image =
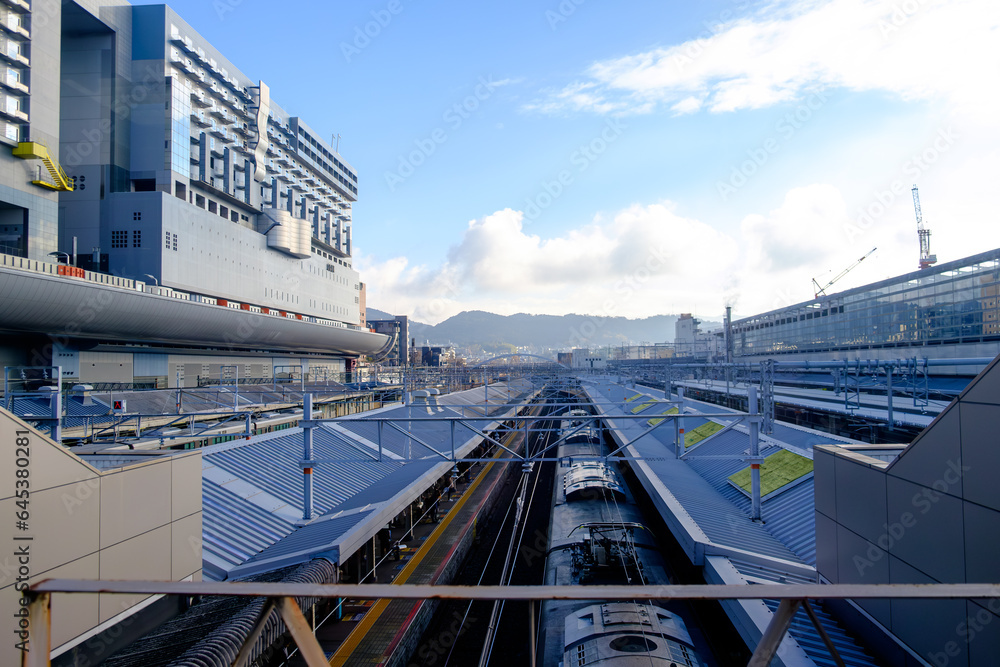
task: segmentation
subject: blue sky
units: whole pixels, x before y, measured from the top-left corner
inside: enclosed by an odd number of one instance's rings
[[[810,298],[811,278],[828,279],[876,245],[879,251],[837,285],[842,289],[916,269],[918,250],[910,187],[917,182],[939,260],[952,260],[1000,246],[996,198],[998,144],[996,76],[1000,68],[1000,9],[994,0],[811,0],[795,2],[599,2],[592,0],[476,4],[422,0],[269,3],[262,0],[184,0],[170,4],[249,77],[265,80],[278,104],[324,135],[341,134],[340,151],[359,171],[361,197],[354,210],[355,257],[372,306],[433,323],[462,310],[640,316],[685,311],[716,318],[729,302],[741,317]]]

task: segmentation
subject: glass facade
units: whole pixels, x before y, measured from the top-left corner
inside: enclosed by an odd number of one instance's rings
[[[768,355],[909,346],[968,343],[989,340],[1000,340],[1000,248],[993,251],[877,283],[733,322],[733,342],[735,356]]]
[[[191,90],[191,83],[182,77],[173,77],[168,80],[168,85],[171,92],[171,123],[169,163],[167,168],[184,177],[190,177],[190,161],[191,141],[190,120],[191,106],[190,102]]]

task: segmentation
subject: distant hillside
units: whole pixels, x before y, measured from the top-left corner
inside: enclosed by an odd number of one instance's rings
[[[393,319],[394,316],[384,311],[383,311],[369,307],[366,307],[366,320],[388,320]]]
[[[429,339],[432,343],[453,343],[459,345],[489,345],[501,343],[517,346],[531,346],[542,348],[595,347],[611,345],[671,342],[674,336],[676,315],[660,315],[639,319],[629,319],[622,317],[599,317],[573,314],[561,316],[520,314],[504,316],[482,311],[464,311],[436,325],[430,325],[410,320],[410,336],[417,339],[418,345]],[[366,316],[370,319],[391,319],[391,315],[368,307]],[[702,325],[704,331],[719,325],[707,322]]]

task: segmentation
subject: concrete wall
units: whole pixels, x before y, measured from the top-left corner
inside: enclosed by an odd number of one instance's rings
[[[354,269],[314,254],[306,259],[297,259],[268,247],[266,237],[252,229],[168,194],[159,192],[109,194],[105,205],[108,221],[101,233],[100,247],[110,255],[110,264],[117,269],[116,274],[153,284],[146,274],[156,276],[158,284],[189,292],[355,324],[360,321],[358,298],[359,273]],[[112,231],[126,231],[127,248],[111,249]],[[133,233],[141,232],[141,247],[133,247]],[[165,241],[165,234],[171,234],[169,248]]]
[[[133,457],[123,457],[99,471],[8,413],[0,409],[0,440],[4,444],[0,469],[0,513],[5,519],[0,527],[4,555],[0,561],[0,615],[3,619],[2,634],[13,639],[18,629],[19,590],[26,581],[31,584],[46,578],[201,580],[201,453],[196,451],[172,456],[158,456],[137,464]],[[52,645],[54,654],[87,638],[94,629],[128,616],[131,608],[147,596],[54,594],[52,606]],[[0,665],[20,664],[20,652],[12,639],[0,645]],[[27,512],[26,526],[17,525],[17,512]]]
[[[1000,366],[996,360],[891,464],[832,446],[819,446],[814,449],[816,501],[817,567],[821,576],[834,583],[994,583],[1000,581],[1000,460]],[[1000,600],[878,601],[857,602],[878,622],[890,630],[923,659],[940,667],[994,665],[1000,652]]]

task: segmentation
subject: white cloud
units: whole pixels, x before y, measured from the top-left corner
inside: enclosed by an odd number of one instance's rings
[[[792,189],[787,192],[781,205],[766,214],[750,214],[741,222],[740,233],[746,251],[736,275],[735,286],[738,315],[746,316],[805,301],[812,297],[814,277],[823,286],[873,247],[883,247],[882,251],[873,255],[865,270],[858,270],[857,274],[843,277],[830,292],[881,279],[881,274],[868,269],[881,261],[884,267],[892,266],[898,274],[905,271],[900,262],[901,253],[893,251],[900,246],[898,237],[907,221],[898,218],[888,219],[854,237],[845,231],[855,223],[839,190],[829,184],[815,184]]]
[[[522,212],[506,209],[471,222],[460,241],[448,251],[448,260],[439,267],[411,266],[402,257],[380,262],[363,255],[357,263],[368,285],[368,303],[374,307],[409,315],[420,321],[436,323],[463,310],[481,309],[504,314],[523,312],[556,314],[575,313],[636,317],[689,311],[716,318],[729,302],[741,317],[812,298],[811,278],[817,277],[823,284],[875,245],[885,245],[886,250],[874,256],[865,269],[837,284],[839,289],[883,278],[879,270],[908,271],[917,254],[892,251],[910,238],[912,222],[904,217],[887,218],[855,240],[844,232],[853,221],[840,191],[831,185],[817,184],[791,189],[776,210],[745,217],[736,236],[723,233],[699,221],[678,215],[671,202],[630,206],[606,220],[600,218],[558,237],[546,238],[524,232]]]
[[[773,4],[748,17],[721,24],[698,38],[676,45],[591,64],[584,79],[569,84],[528,108],[546,112],[645,113],[663,103],[678,113],[690,113],[705,107],[714,113],[759,108],[795,99],[815,89],[840,87],[857,91],[888,91],[908,100],[942,99],[971,111],[986,114],[996,107],[996,96],[983,78],[1000,69],[1000,3],[990,0],[816,0]]]
[[[523,213],[507,209],[471,222],[460,241],[449,250],[447,263],[437,268],[411,267],[403,257],[380,262],[362,254],[357,263],[368,286],[368,301],[374,308],[391,309],[434,324],[464,309],[483,309],[506,314],[520,312],[563,314],[569,312],[640,317],[669,310],[672,302],[680,307],[687,301],[715,299],[715,272],[733,265],[738,255],[736,241],[701,222],[677,215],[668,202],[646,206],[633,205],[606,221],[599,218],[561,236],[544,239],[523,230]],[[685,285],[685,297],[673,294],[678,285]]]

